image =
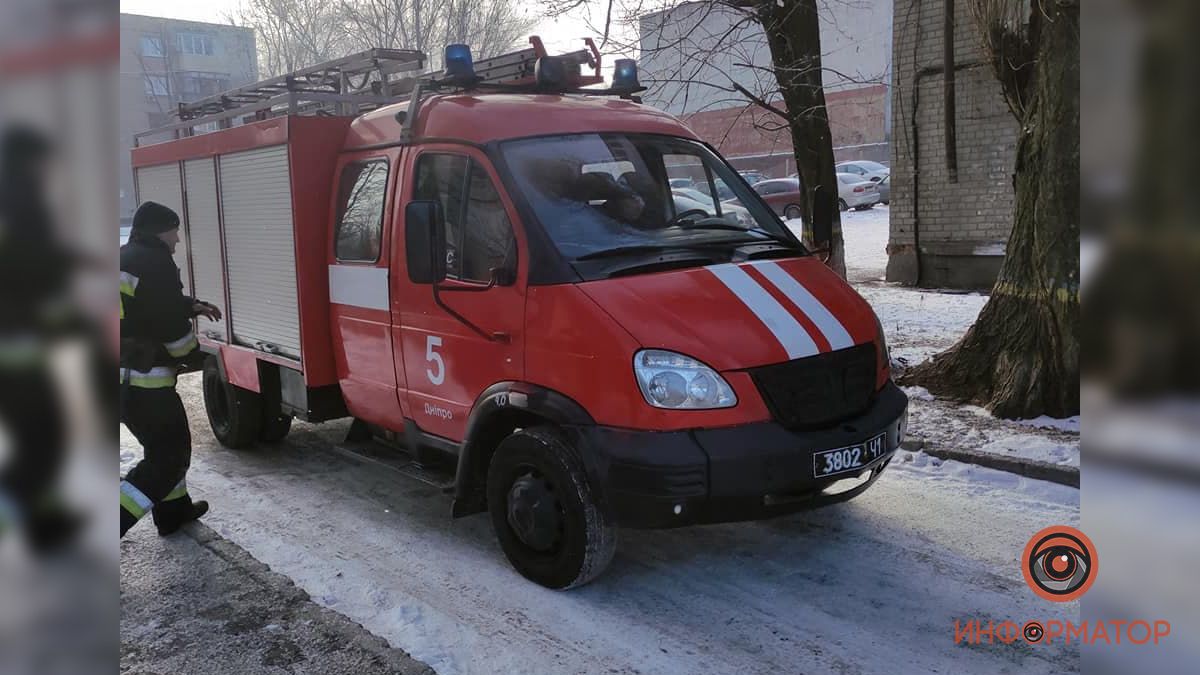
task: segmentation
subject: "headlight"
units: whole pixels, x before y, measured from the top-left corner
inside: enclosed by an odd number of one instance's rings
[[[737,398],[729,384],[717,373],[707,366],[689,357],[669,351],[651,349],[637,352],[634,362],[635,374],[644,397],[649,404],[655,407],[670,409],[709,409],[733,407],[737,404]]]

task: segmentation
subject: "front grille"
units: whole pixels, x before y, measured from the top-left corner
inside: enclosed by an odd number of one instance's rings
[[[874,344],[868,343],[862,345],[778,364],[751,369],[749,372],[776,421],[791,429],[826,427],[863,413],[869,406],[875,391],[877,356]]]

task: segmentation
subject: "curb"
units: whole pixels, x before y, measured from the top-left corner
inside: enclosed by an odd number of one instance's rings
[[[924,439],[913,439],[902,442],[900,449],[912,452],[922,452],[941,459],[958,461],[1016,474],[1033,479],[1042,480],[1079,489],[1079,467],[1060,465],[1037,460],[1010,457],[972,450],[950,449],[928,444]]]

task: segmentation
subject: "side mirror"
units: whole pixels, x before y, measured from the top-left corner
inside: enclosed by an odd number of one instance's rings
[[[407,264],[410,281],[419,284],[436,284],[446,278],[447,270],[444,216],[440,202],[429,200],[410,201],[405,210],[405,239]]]
[[[834,199],[824,191],[820,185],[814,189],[813,196],[812,238],[813,244],[817,249],[827,248],[832,241]]]

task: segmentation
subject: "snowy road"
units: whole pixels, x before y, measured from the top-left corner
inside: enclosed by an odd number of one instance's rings
[[[1078,670],[1076,647],[1014,644],[954,645],[954,620],[1077,620],[1078,604],[1053,605],[1035,597],[1023,582],[1017,560],[1029,536],[1048,524],[1078,524],[1078,491],[949,462],[935,467],[927,456],[900,457],[872,489],[851,503],[773,521],[650,532],[622,531],[616,560],[606,574],[589,586],[568,593],[547,591],[522,579],[504,560],[485,517],[450,520],[450,497],[387,468],[336,451],[347,424],[297,427],[284,445],[240,454],[218,446],[206,425],[196,376],[188,376],[179,385],[192,417],[195,455],[188,479],[194,493],[214,503],[204,522],[309,593],[316,602],[340,612],[446,675],[457,673],[759,673],[1058,672]],[[122,428],[123,465],[135,457],[138,447]]]

